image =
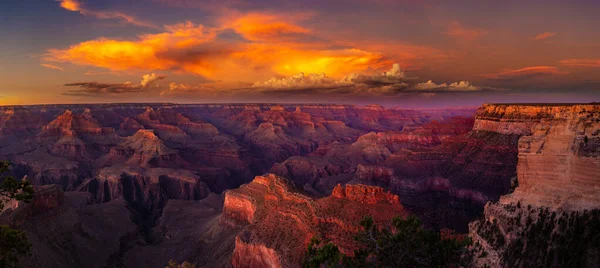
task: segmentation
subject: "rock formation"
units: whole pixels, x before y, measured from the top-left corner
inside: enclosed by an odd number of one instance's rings
[[[63,193],[60,186],[48,185],[37,188],[33,201],[29,204],[23,204],[10,213],[3,214],[0,218],[0,223],[7,223],[16,228],[24,230],[32,246],[31,255],[20,263],[25,267],[36,267],[43,263],[44,267],[103,267],[115,265],[120,261],[119,256],[125,248],[127,241],[135,237],[137,232],[136,226],[132,221],[123,201],[118,201],[101,204],[89,204],[89,199],[86,193],[71,192]]]
[[[470,228],[471,237],[477,242],[476,252],[487,252],[477,261],[479,265],[505,266],[509,267],[530,265],[539,266],[596,266],[590,264],[597,263],[600,250],[598,245],[585,245],[581,244],[599,239],[595,227],[600,225],[600,187],[600,154],[598,143],[600,105],[487,105],[482,107],[480,113],[488,122],[475,124],[490,131],[507,133],[514,132],[525,134],[519,141],[517,176],[519,186],[510,194],[501,197],[498,203],[488,203],[485,208],[484,219],[471,223]],[[582,246],[582,251],[573,252],[573,247]],[[571,252],[571,257],[565,258],[564,250]],[[578,241],[576,246],[572,241]]]
[[[226,191],[221,221],[234,226],[244,226],[236,238],[232,261],[233,267],[299,267],[306,247],[312,237],[318,236],[336,243],[343,252],[351,253],[357,246],[350,236],[359,230],[359,221],[366,215],[372,215],[376,223],[383,224],[396,215],[404,216],[406,212],[400,203],[398,196],[388,193],[377,187],[359,185],[337,186],[331,196],[318,199],[308,197],[296,191],[288,180],[272,174],[257,176],[252,182],[237,189]]]

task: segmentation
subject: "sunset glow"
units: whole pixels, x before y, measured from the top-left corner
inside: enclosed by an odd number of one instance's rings
[[[36,20],[21,31],[5,27],[1,29],[6,40],[11,40],[1,49],[2,61],[2,102],[7,104],[84,102],[153,100],[178,101],[183,99],[164,99],[170,84],[183,85],[189,95],[184,101],[192,101],[203,89],[210,88],[219,92],[245,92],[238,97],[240,101],[254,94],[248,88],[254,84],[300,74],[322,74],[339,80],[349,76],[373,76],[389,70],[395,62],[406,71],[411,84],[432,82],[436,85],[449,85],[463,81],[482,89],[468,97],[476,104],[486,101],[489,95],[501,95],[508,100],[517,95],[532,98],[537,94],[552,94],[557,97],[568,91],[576,101],[597,95],[600,36],[586,33],[585,28],[600,26],[600,21],[584,6],[569,6],[559,1],[552,1],[540,9],[532,2],[500,10],[505,16],[480,17],[478,22],[459,7],[467,7],[471,10],[485,10],[493,7],[470,1],[454,6],[439,2],[352,1],[341,8],[336,1],[326,1],[322,6],[236,1],[198,3],[190,1],[149,1],[144,9],[121,1],[110,1],[102,5],[91,1],[65,0],[56,2],[39,0],[45,5],[35,6],[36,10],[59,20]],[[120,84],[137,79],[147,73],[157,73],[167,77],[155,87],[138,92],[81,95],[76,97],[65,93],[71,90],[65,84],[94,82]],[[401,103],[410,92],[419,91],[396,85],[393,92],[375,85],[363,81],[351,92],[386,92],[394,97],[386,101]],[[2,12],[13,14],[21,12],[22,16],[8,16],[8,25],[21,23],[27,12],[17,1],[4,2]],[[364,99],[332,92],[312,89],[314,96],[303,98],[327,101],[329,97],[352,103]],[[430,92],[423,101],[453,99],[453,95]],[[254,99],[268,101],[273,99],[261,91]],[[551,17],[550,23],[540,24],[539,16]],[[576,25],[571,17],[578,17],[587,24]],[[236,101],[236,94],[227,93],[227,100]],[[25,59],[12,66],[6,64],[14,59]],[[52,31],[39,31],[42,22]],[[210,101],[222,101],[217,93]],[[502,23],[506,17],[511,17],[511,23]],[[429,90],[442,87],[426,86]],[[378,99],[377,94],[368,98]]]

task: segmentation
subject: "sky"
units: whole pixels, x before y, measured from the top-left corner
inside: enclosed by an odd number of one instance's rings
[[[156,102],[198,103],[248,102],[381,104],[388,106],[420,107],[425,106],[462,106],[493,102],[600,102],[600,1],[590,0],[559,1],[555,0],[502,1],[334,0],[1,0],[0,8],[0,105],[48,104],[57,103]]]

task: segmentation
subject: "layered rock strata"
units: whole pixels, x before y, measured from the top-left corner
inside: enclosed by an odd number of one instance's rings
[[[321,237],[337,244],[343,252],[351,254],[357,246],[351,235],[359,231],[359,220],[366,215],[371,215],[377,224],[385,224],[395,215],[405,216],[406,212],[400,203],[398,196],[389,193],[378,187],[359,185],[337,186],[331,196],[318,199],[308,197],[296,191],[288,180],[272,174],[257,176],[252,182],[237,189],[226,192],[223,213],[220,220],[233,226],[244,226],[236,238],[232,261],[233,267],[299,267],[306,247],[312,237]]]
[[[501,132],[516,131],[526,134],[519,141],[519,148],[517,172],[518,186],[513,193],[501,197],[498,203],[488,203],[485,208],[485,219],[470,223],[470,234],[476,243],[475,251],[481,256],[475,263],[480,266],[489,265],[496,267],[515,267],[536,266],[555,267],[562,266],[595,267],[598,262],[600,254],[600,245],[594,244],[600,237],[596,231],[600,224],[600,157],[598,132],[600,127],[600,105],[488,105],[481,108],[484,116],[492,116],[496,118],[495,122],[479,126],[487,129]]]

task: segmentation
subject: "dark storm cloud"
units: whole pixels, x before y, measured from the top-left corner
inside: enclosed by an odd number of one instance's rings
[[[80,89],[70,90],[64,93],[66,95],[81,95],[104,94],[115,94],[135,92],[141,92],[145,89],[141,85],[124,83],[120,84],[111,84],[95,82],[79,82],[75,83],[68,83],[64,86],[76,87],[80,87]]]
[[[74,96],[93,96],[118,94],[142,92],[148,89],[158,81],[167,77],[162,75],[157,75],[153,73],[144,75],[140,84],[133,84],[129,82],[123,83],[111,83],[89,82],[84,82],[68,83],[63,86],[72,87],[79,87],[79,89],[69,90],[63,93],[63,95]]]

